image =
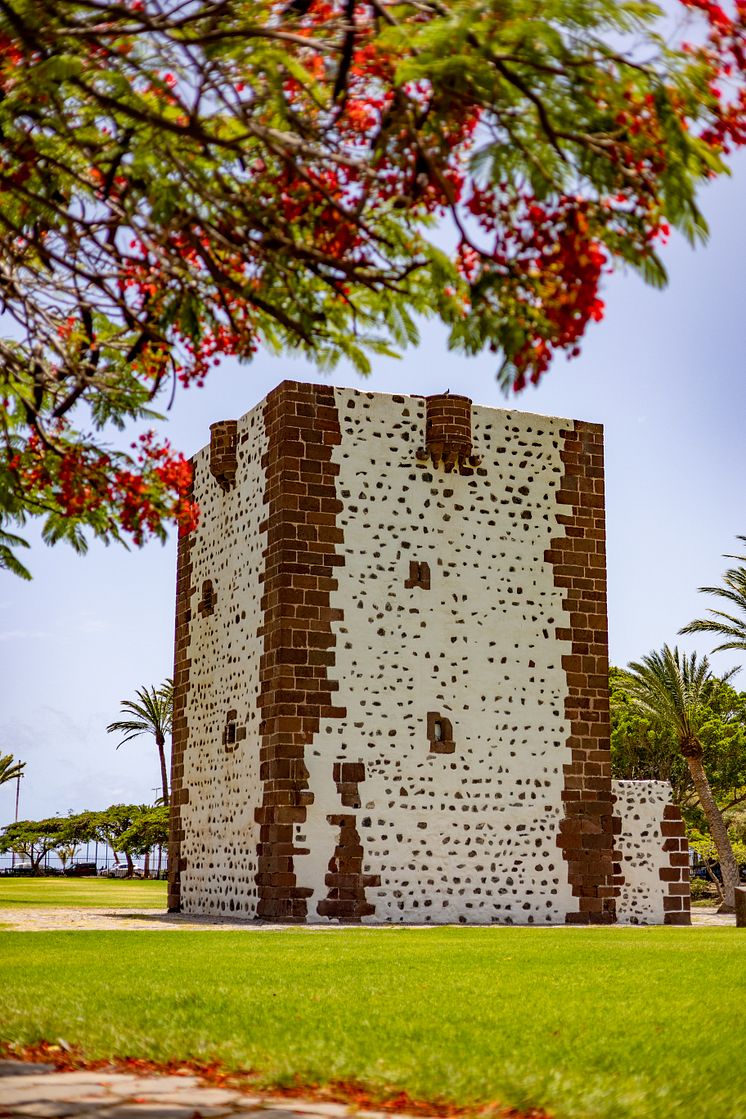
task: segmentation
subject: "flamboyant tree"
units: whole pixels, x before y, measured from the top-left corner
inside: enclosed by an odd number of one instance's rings
[[[0,344],[0,507],[6,520],[0,562],[8,567],[9,526],[29,515],[44,515],[46,537],[85,547],[85,527],[102,538],[142,540],[174,517],[185,531],[194,523],[188,464],[151,433],[126,454],[107,445],[107,427],[146,417],[154,399],[167,399],[178,384],[200,384],[220,353],[248,361],[259,347],[302,352],[326,368],[345,356],[367,371],[370,354],[393,352],[416,339],[416,315],[437,315],[449,326],[451,346],[471,355],[487,347],[497,353],[501,382],[518,389],[542,376],[556,352],[576,354],[589,322],[602,318],[601,276],[619,263],[633,265],[654,285],[666,280],[658,250],[673,225],[693,241],[707,232],[695,200],[699,185],[724,170],[723,156],[746,140],[746,1],[725,9],[712,0],[682,0],[690,42],[672,46],[658,29],[659,9],[644,0],[281,0],[2,0],[0,7],[0,297],[5,328]],[[430,230],[450,223],[452,251],[436,246]]]

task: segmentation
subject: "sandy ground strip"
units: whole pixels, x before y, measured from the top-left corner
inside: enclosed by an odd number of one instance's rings
[[[332,932],[351,927],[346,925],[292,925],[240,920],[230,917],[200,917],[181,914],[170,914],[160,910],[134,910],[98,908],[71,908],[63,907],[35,908],[9,907],[0,909],[0,931],[101,931],[156,930],[160,931],[197,930],[237,931],[252,932],[300,930],[308,932]],[[719,915],[714,907],[694,907],[692,911],[692,927],[732,926],[736,923],[734,915]],[[431,929],[445,926],[431,925],[388,925],[384,926],[361,926],[367,930],[386,931],[394,928]],[[547,928],[588,929],[585,925],[547,926]],[[636,926],[618,925],[602,927],[630,928]],[[496,925],[483,927],[502,928]]]

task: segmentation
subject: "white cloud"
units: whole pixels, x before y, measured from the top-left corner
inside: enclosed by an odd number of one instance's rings
[[[53,636],[49,631],[37,630],[12,629],[14,630],[0,631],[0,641],[19,639],[49,639]]]

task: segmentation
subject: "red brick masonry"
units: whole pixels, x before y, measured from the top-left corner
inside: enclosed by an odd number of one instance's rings
[[[380,876],[363,874],[363,861],[364,851],[358,830],[356,816],[352,813],[327,815],[327,822],[339,829],[339,839],[328,865],[325,883],[328,888],[327,897],[317,904],[318,915],[335,919],[345,923],[360,923],[361,917],[375,914],[375,905],[367,901],[365,892],[366,888],[380,885]],[[357,808],[361,806],[359,783],[365,779],[365,765],[361,763],[334,763],[333,776],[343,806]]]
[[[210,470],[225,492],[235,484],[237,468],[237,420],[222,420],[211,425],[210,454]]]
[[[345,561],[336,549],[344,538],[336,519],[343,506],[336,496],[337,465],[332,462],[332,448],[342,441],[333,388],[286,381],[268,396],[263,413],[269,445],[264,459],[266,519],[260,527],[267,535],[262,602],[263,622],[258,634],[265,639],[260,664],[260,778],[263,784],[262,805],[255,814],[260,827],[257,881],[259,897],[257,916],[268,920],[305,922],[310,889],[298,885],[293,858],[308,851],[295,845],[295,826],[305,823],[308,805],[313,802],[303,753],[318,731],[321,720],[344,717],[347,710],[334,706],[332,697],[339,685],[327,675],[335,661],[333,621],[342,619],[342,611],[330,608],[330,593],[338,587],[333,570]]]
[[[564,817],[557,842],[568,865],[568,878],[578,910],[566,916],[567,923],[613,923],[615,916],[613,795],[611,777],[608,681],[608,628],[606,602],[603,430],[600,425],[576,421],[571,429],[560,431],[564,475],[555,500],[566,508],[557,513],[557,521],[566,528],[564,536],[554,539],[544,558],[553,565],[555,585],[565,590],[564,607],[569,614],[570,628],[556,628],[557,639],[571,642],[571,652],[561,658],[567,681],[565,715],[571,731],[567,742],[573,754],[570,764],[564,766]]]
[[[689,850],[685,827],[678,805],[668,804],[664,810],[664,819],[661,826],[664,839],[663,850],[669,854],[669,866],[660,869],[659,874],[664,886],[665,893],[663,901],[664,911],[664,923],[674,925],[691,925],[690,902]]]
[[[425,445],[417,454],[423,460],[429,458],[436,467],[442,464],[447,472],[456,471],[463,474],[471,474],[481,459],[472,454],[471,410],[473,402],[466,396],[440,394],[426,397],[426,414]]]
[[[186,712],[191,662],[189,658],[191,612],[190,602],[193,591],[191,552],[194,534],[187,534],[179,538],[177,561],[174,684],[172,734],[171,791],[168,860],[168,910],[175,913],[181,909],[180,885],[181,873],[185,868],[181,853],[182,833],[181,806],[189,801],[189,791],[184,785],[184,755],[188,739],[188,725]]]

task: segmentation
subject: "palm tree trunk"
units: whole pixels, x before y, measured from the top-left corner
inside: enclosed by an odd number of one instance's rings
[[[724,820],[712,794],[700,757],[686,757],[687,764],[719,858],[723,884],[723,904],[720,912],[733,912],[735,908],[735,889],[739,883],[739,872]]]
[[[167,808],[169,804],[168,783],[167,769],[164,748],[165,742],[164,736],[160,733],[156,733],[156,742],[159,752],[161,770],[163,803]]]

